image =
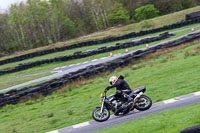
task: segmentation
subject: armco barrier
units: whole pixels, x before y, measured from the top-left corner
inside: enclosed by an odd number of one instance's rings
[[[65,85],[73,81],[83,78],[88,78],[97,74],[109,71],[113,71],[115,69],[119,67],[127,66],[132,60],[135,60],[140,59],[151,53],[153,53],[159,50],[176,46],[180,45],[187,42],[190,42],[196,39],[200,39],[200,31],[199,33],[195,33],[170,42],[165,43],[152,46],[150,48],[142,50],[135,51],[134,53],[114,60],[113,61],[102,64],[88,66],[87,68],[81,69],[75,72],[74,72],[67,74],[60,78],[53,79],[49,81],[33,86],[29,87],[27,87],[17,90],[10,90],[9,92],[0,94],[0,106],[4,106],[8,104],[15,104],[19,102],[21,98],[32,96],[36,94],[40,94],[47,95],[53,91],[58,89],[64,85]]]
[[[114,45],[107,47],[102,47],[97,49],[89,50],[88,50],[84,52],[79,51],[74,53],[73,55],[61,56],[53,58],[43,60],[33,61],[35,62],[30,62],[22,64],[21,64],[17,66],[12,69],[6,70],[0,70],[0,75],[21,71],[26,69],[41,65],[43,64],[56,62],[63,61],[68,61],[70,60],[82,58],[99,54],[115,50],[122,49],[126,48],[131,47],[137,46],[141,44],[148,43],[165,39],[171,36],[173,34],[169,34],[168,32],[161,34],[157,36],[146,38],[140,40],[123,43],[118,43],[115,45]]]
[[[106,38],[99,40],[94,40],[82,42],[74,44],[68,46],[60,47],[52,49],[44,50],[27,54],[18,56],[11,58],[0,61],[0,65],[11,63],[15,62],[20,61],[31,58],[48,54],[58,52],[75,48],[100,44],[108,42],[110,42],[132,38],[142,36],[149,34],[155,33],[163,31],[168,30],[179,28],[188,25],[198,23],[200,22],[200,18],[196,18],[198,19],[186,20],[178,21],[178,22],[168,25],[165,26],[152,29],[143,31],[143,30],[139,32],[132,32],[121,36],[111,37]]]
[[[198,125],[197,125],[183,129],[180,133],[200,133],[200,124]]]

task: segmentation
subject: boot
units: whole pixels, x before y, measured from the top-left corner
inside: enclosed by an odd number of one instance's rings
[[[120,107],[121,108],[115,109],[114,114],[114,115],[118,116],[119,115],[119,111],[120,112],[124,109]]]
[[[120,109],[115,109],[114,114],[114,115],[118,115],[118,114],[120,111]]]

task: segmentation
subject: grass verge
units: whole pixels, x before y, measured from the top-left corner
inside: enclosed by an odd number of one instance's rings
[[[76,124],[86,121],[91,120],[91,112],[95,107],[100,105],[99,100],[100,94],[109,83],[106,79],[113,75],[119,76],[120,75],[124,75],[126,80],[132,88],[146,85],[147,89],[146,95],[151,96],[153,103],[194,92],[199,91],[200,87],[200,73],[199,68],[200,64],[199,60],[200,56],[200,46],[199,48],[200,41],[195,41],[195,42],[155,53],[143,60],[134,62],[127,67],[117,69],[111,73],[106,73],[87,79],[78,81],[66,86],[46,97],[37,96],[31,100],[14,105],[10,105],[0,108],[0,132],[11,133],[15,132],[22,133],[42,133],[53,130]],[[115,92],[115,88],[109,91],[110,94]],[[200,119],[195,118],[191,121],[196,121]]]
[[[31,80],[37,79],[43,77],[48,76],[54,74],[50,72],[46,72],[48,73],[36,74],[38,75],[33,75],[27,76],[29,75],[25,76],[23,75],[17,76],[11,75],[13,76],[8,75],[0,76],[0,90],[6,89],[6,88],[14,86],[22,83],[27,82]]]
[[[42,81],[31,83],[17,88],[14,89],[18,90],[26,87],[34,86],[44,82],[50,81],[52,79],[58,78],[62,76],[58,76],[58,77],[51,78],[46,80],[42,80]],[[10,90],[7,90],[0,93],[5,93],[9,91]]]

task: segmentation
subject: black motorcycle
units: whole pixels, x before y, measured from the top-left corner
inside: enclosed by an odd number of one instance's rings
[[[128,100],[120,96],[114,94],[107,97],[106,95],[107,91],[104,91],[103,95],[101,96],[100,100],[102,103],[101,107],[97,107],[93,112],[92,115],[93,119],[99,122],[102,122],[108,120],[110,116],[110,111],[111,109],[114,113],[116,109],[118,109],[117,114],[115,114],[113,115],[119,116],[124,115],[128,113],[134,109],[135,108],[138,110],[142,111],[147,110],[151,107],[152,103],[152,100],[147,96],[142,94],[146,91],[146,87],[144,86],[135,89],[131,91],[125,91],[125,93],[129,94],[133,99],[133,101],[129,102],[126,101]]]

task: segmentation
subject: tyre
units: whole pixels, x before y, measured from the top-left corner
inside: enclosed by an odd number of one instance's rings
[[[142,95],[138,100],[136,103],[135,107],[136,109],[141,111],[148,110],[152,105],[152,101],[148,96],[144,95]]]
[[[99,122],[102,122],[108,120],[110,116],[110,111],[106,108],[103,109],[102,113],[100,113],[101,109],[100,107],[99,107],[95,109],[92,114],[93,119]]]

